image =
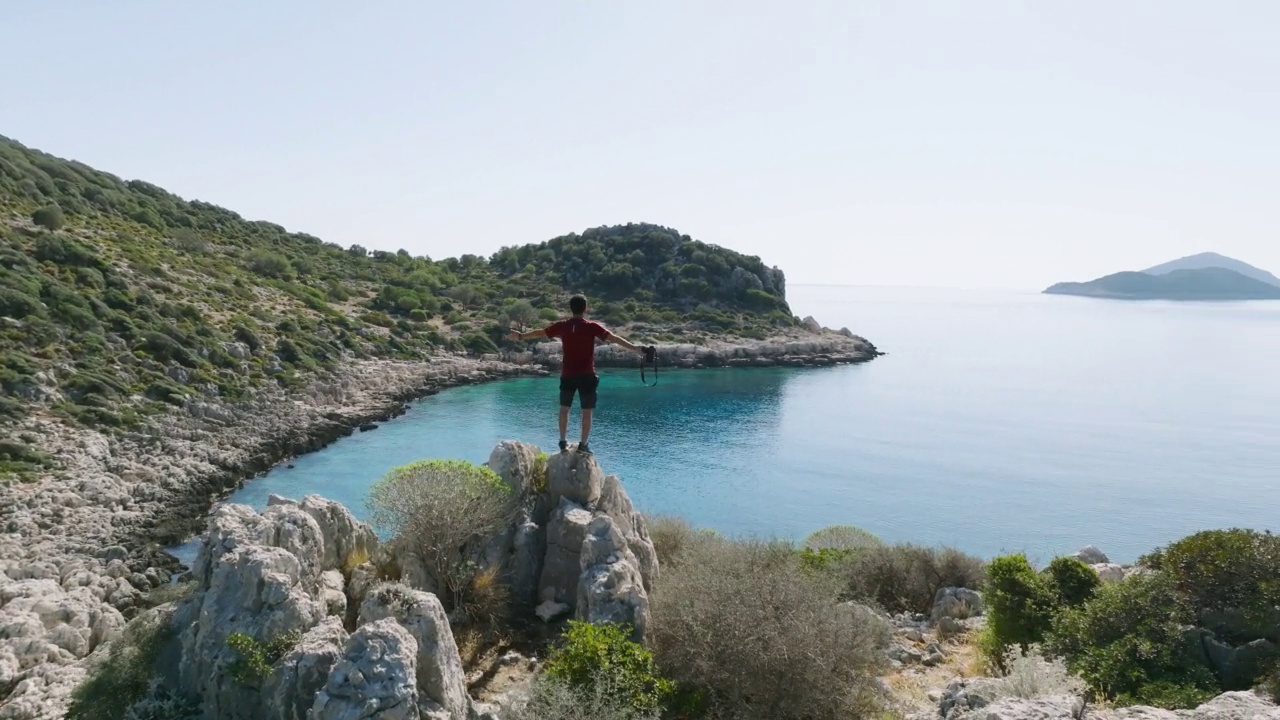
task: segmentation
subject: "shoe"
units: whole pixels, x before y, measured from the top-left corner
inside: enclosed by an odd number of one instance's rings
[[[580,454],[592,455],[592,451],[588,443],[584,442],[577,445],[577,452]]]
[[[563,439],[559,441],[559,448],[560,452],[567,452],[568,448],[568,444],[567,441]]]

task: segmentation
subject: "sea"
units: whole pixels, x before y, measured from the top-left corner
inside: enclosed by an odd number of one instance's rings
[[[787,293],[794,312],[866,336],[886,354],[869,363],[831,368],[662,370],[655,388],[640,383],[639,369],[603,371],[591,444],[605,472],[619,475],[639,510],[677,516],[728,535],[797,540],[832,523],[857,525],[888,541],[952,547],[985,557],[1019,551],[1040,563],[1092,543],[1121,563],[1199,530],[1217,528],[1280,529],[1280,301],[1218,303],[1102,300],[1011,291],[815,286],[793,286]],[[555,452],[556,378],[524,378],[448,390],[415,403],[406,415],[279,466],[247,483],[227,500],[264,508],[270,493],[293,497],[316,493],[342,502],[363,518],[368,488],[395,466],[426,458],[457,458],[483,463],[496,442],[513,437]],[[195,551],[190,543],[174,552],[188,561]],[[576,409],[569,438],[577,437]]]

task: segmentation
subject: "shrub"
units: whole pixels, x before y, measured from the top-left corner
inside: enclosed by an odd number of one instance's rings
[[[1001,665],[1004,669],[1004,674],[992,689],[997,697],[1013,697],[1027,699],[1056,695],[1079,695],[1085,690],[1084,682],[1072,675],[1060,661],[1045,658],[1036,647],[1025,653],[1015,648],[1007,648]]]
[[[691,710],[714,708],[728,718],[838,718],[866,716],[879,709],[873,678],[883,664],[888,629],[868,613],[837,604],[838,585],[826,577],[811,577],[800,568],[793,545],[754,541],[736,542],[699,532],[679,554],[680,560],[663,568],[663,578],[652,593],[648,639],[663,676],[679,679],[678,695]]]
[[[498,353],[498,348],[491,338],[482,333],[476,332],[469,332],[461,338],[462,345],[470,352],[477,354]]]
[[[301,631],[290,631],[281,634],[264,643],[242,632],[231,633],[226,640],[227,645],[236,651],[240,656],[231,668],[232,675],[239,683],[252,685],[271,673],[273,665],[281,659],[298,643],[302,636]]]
[[[835,570],[853,555],[853,550],[826,548],[816,550],[806,547],[800,550],[799,556],[801,567],[810,572],[829,572]]]
[[[813,550],[831,549],[836,550],[859,550],[869,547],[878,547],[883,545],[882,541],[872,533],[852,525],[834,525],[816,531],[808,536],[804,542],[804,547]]]
[[[288,276],[292,270],[290,262],[287,258],[278,253],[263,249],[255,249],[246,255],[246,267],[254,273],[271,278],[282,278]]]
[[[1079,606],[1092,597],[1101,583],[1096,571],[1076,558],[1070,557],[1060,557],[1053,560],[1046,570],[1050,587],[1056,597],[1058,605]]]
[[[54,231],[61,229],[65,224],[65,218],[62,210],[58,205],[54,204],[39,208],[31,216],[32,222],[38,226]]]
[[[155,670],[156,661],[164,645],[173,637],[174,629],[163,617],[155,614],[143,614],[129,623],[120,638],[111,644],[105,662],[73,691],[66,716],[67,720],[122,720],[129,708],[147,695]]]
[[[688,521],[681,517],[662,515],[646,517],[647,528],[661,567],[674,563],[687,547],[696,539],[697,531]]]
[[[1197,614],[1200,622],[1229,641],[1244,642],[1268,635],[1280,621],[1277,610],[1280,605],[1280,537],[1251,530],[1229,529],[1198,532],[1144,557],[1139,563],[1169,574],[1175,590]]]
[[[929,613],[939,590],[945,587],[963,587],[981,590],[985,581],[985,564],[978,558],[950,548],[937,549],[904,544],[892,546],[869,547],[852,555],[846,565],[847,593],[852,598],[876,603],[888,612]]]
[[[550,678],[545,675],[536,676],[530,686],[526,700],[504,712],[503,717],[512,720],[658,720],[662,716],[657,710],[649,711],[639,710],[626,701],[624,694],[608,676],[602,674],[589,684],[589,688],[576,688],[564,681]]]
[[[1024,555],[1020,553],[995,558],[988,567],[989,585],[985,598],[992,643],[983,648],[988,652],[999,652],[994,656],[989,655],[987,659],[997,665],[1002,664],[1004,652],[1011,646],[1019,646],[1024,652],[1033,644],[1041,641],[1051,622],[1056,604],[1052,586],[1034,570]]]
[[[506,309],[506,315],[511,324],[518,328],[522,328],[528,326],[536,320],[538,316],[538,312],[528,300],[517,300]]]
[[[1199,637],[1183,633],[1182,628],[1192,620],[1192,613],[1175,594],[1173,578],[1157,573],[1101,587],[1093,598],[1080,607],[1066,608],[1056,618],[1046,642],[1047,652],[1065,660],[1068,668],[1083,679],[1094,691],[1123,703],[1138,702],[1166,707],[1179,706],[1190,707],[1213,694],[1217,688],[1213,674],[1200,662],[1196,646]]]
[[[539,452],[535,455],[533,467],[531,473],[531,489],[535,492],[540,494],[546,492],[548,485],[548,470],[549,456],[543,452]]]
[[[509,613],[511,598],[510,588],[502,581],[500,567],[494,565],[472,573],[469,583],[464,592],[459,595],[457,608],[466,619],[479,624],[481,628],[489,629],[499,627]]]
[[[393,542],[420,558],[435,587],[426,589],[435,591],[448,611],[466,606],[478,569],[469,559],[479,544],[498,533],[511,519],[517,499],[500,477],[488,468],[457,460],[433,460],[417,462],[394,469],[371,488],[368,502],[374,524],[394,536]]]
[[[190,228],[180,228],[173,233],[172,240],[174,248],[185,253],[197,255],[202,255],[208,253],[210,249],[210,243],[199,234]]]
[[[611,624],[597,625],[579,621],[570,621],[561,645],[552,652],[547,661],[545,671],[549,678],[565,682],[574,689],[591,691],[596,682],[606,682],[616,697],[628,706],[640,711],[652,711],[660,708],[672,691],[671,683],[657,675],[652,653],[629,639],[631,628]]]

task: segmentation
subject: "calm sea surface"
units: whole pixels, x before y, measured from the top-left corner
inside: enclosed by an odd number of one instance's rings
[[[1011,292],[799,286],[788,290],[794,312],[863,334],[889,354],[862,366],[804,370],[753,369],[662,372],[657,388],[643,387],[636,372],[604,373],[592,445],[606,471],[618,474],[642,511],[675,514],[731,534],[800,538],[825,525],[848,522],[869,529],[886,540],[949,545],[986,556],[1019,549],[1042,561],[1092,542],[1121,562],[1199,529],[1236,526],[1280,530],[1280,302],[1226,303],[1118,302]],[[417,403],[410,413],[372,432],[356,434],[246,484],[232,499],[262,508],[270,492],[295,497],[314,492],[343,502],[362,516],[367,488],[392,467],[418,459],[444,457],[484,461],[496,441],[514,437],[555,449],[556,379],[539,377],[450,390]]]

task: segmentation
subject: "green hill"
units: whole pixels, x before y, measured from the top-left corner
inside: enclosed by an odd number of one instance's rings
[[[1280,288],[1222,267],[1176,270],[1158,275],[1141,272],[1120,272],[1085,283],[1060,283],[1047,288],[1044,293],[1122,299],[1159,299],[1215,301],[1259,299],[1280,299]]]
[[[142,180],[127,180],[0,139],[0,424],[14,420],[36,407],[98,427],[126,427],[193,394],[237,399],[263,383],[296,384],[348,358],[419,358],[431,352],[494,352],[511,325],[533,326],[562,312],[567,292],[582,291],[594,300],[593,315],[644,340],[694,340],[709,335],[762,338],[798,324],[785,302],[783,274],[755,258],[693,240],[670,229],[644,224],[598,228],[537,244],[505,249],[488,259],[472,255],[442,260],[337,245],[199,201],[186,201]],[[0,466],[36,462],[17,446],[0,445]]]

